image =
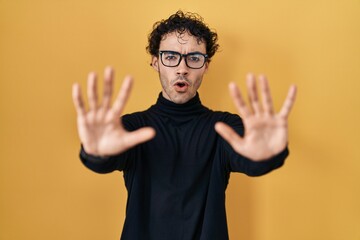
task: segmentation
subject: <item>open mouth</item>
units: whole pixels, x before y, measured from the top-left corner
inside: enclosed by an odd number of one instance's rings
[[[182,82],[178,82],[180,83],[175,84],[180,87],[184,87],[186,84]]]
[[[180,82],[176,82],[174,85],[176,91],[179,92],[185,92],[188,88],[189,84],[187,82],[183,81],[178,81]]]

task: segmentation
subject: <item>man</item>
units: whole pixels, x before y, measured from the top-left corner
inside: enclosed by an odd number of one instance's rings
[[[152,57],[151,66],[158,72],[162,90],[155,105],[145,111],[121,116],[122,111],[130,93],[132,78],[126,77],[117,98],[111,107],[110,103],[113,87],[113,71],[110,67],[105,70],[103,100],[98,103],[96,77],[94,73],[90,73],[88,79],[88,89],[89,111],[85,110],[79,85],[73,84],[73,99],[77,114],[78,131],[82,145],[80,156],[84,164],[93,171],[100,173],[107,173],[116,170],[123,171],[125,183],[128,193],[125,222],[121,239],[188,240],[217,240],[228,239],[225,205],[225,192],[231,172],[241,172],[251,176],[263,175],[281,166],[288,153],[287,119],[295,99],[296,87],[292,86],[280,112],[275,114],[273,108],[267,80],[264,76],[258,77],[263,100],[260,104],[256,86],[256,80],[253,74],[246,76],[251,108],[246,105],[240,92],[235,84],[230,84],[230,93],[241,116],[225,112],[213,111],[202,105],[197,91],[205,74],[208,70],[211,58],[217,50],[217,35],[206,26],[198,15],[179,11],[167,19],[155,24],[152,32],[149,36],[149,44],[147,48]]]

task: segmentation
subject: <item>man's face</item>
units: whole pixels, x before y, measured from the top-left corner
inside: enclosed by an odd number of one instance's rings
[[[179,104],[186,103],[195,96],[197,91],[201,84],[204,74],[208,68],[208,61],[201,69],[194,69],[187,67],[184,57],[178,66],[174,67],[168,67],[163,65],[159,56],[152,58],[152,65],[155,70],[158,71],[162,87],[162,93],[163,97],[175,103]],[[166,35],[160,43],[159,51],[174,51],[182,54],[186,54],[194,52],[198,52],[206,54],[206,47],[204,42],[198,42],[196,38],[190,35],[186,32],[180,35],[176,32],[174,32]]]

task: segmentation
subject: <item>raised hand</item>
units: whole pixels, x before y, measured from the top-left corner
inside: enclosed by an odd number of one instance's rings
[[[245,130],[244,137],[239,136],[230,126],[222,122],[218,122],[215,126],[216,131],[228,142],[236,152],[254,161],[259,161],[268,159],[284,150],[288,142],[288,116],[295,101],[296,93],[296,86],[292,85],[289,89],[287,96],[279,113],[274,113],[273,105],[268,82],[265,76],[260,76],[259,80],[262,97],[262,103],[260,103],[257,91],[256,80],[254,74],[248,74],[247,79],[247,85],[250,104],[251,108],[247,106],[237,86],[233,82],[229,86],[230,94],[233,99],[234,103],[242,118]]]
[[[155,136],[155,130],[149,127],[141,128],[135,131],[129,132],[125,130],[121,123],[121,115],[130,93],[133,80],[129,75],[124,80],[120,92],[111,107],[111,100],[113,89],[113,85],[114,73],[112,68],[106,67],[104,75],[104,88],[102,101],[99,103],[97,92],[97,78],[95,73],[88,74],[87,90],[89,109],[86,110],[81,92],[80,85],[76,83],[73,85],[72,92],[73,101],[77,114],[77,124],[79,137],[85,151],[89,154],[102,157],[109,156],[121,153],[136,145],[149,140]]]

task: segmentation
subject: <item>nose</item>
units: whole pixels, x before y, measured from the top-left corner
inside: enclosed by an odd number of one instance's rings
[[[188,66],[186,65],[185,58],[182,58],[177,68],[177,75],[187,75],[189,70]]]

